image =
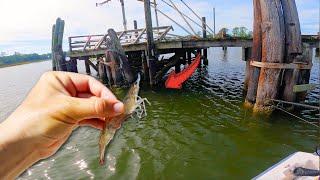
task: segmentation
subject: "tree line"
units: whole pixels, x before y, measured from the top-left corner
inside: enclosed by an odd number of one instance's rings
[[[16,53],[13,55],[0,57],[0,65],[6,65],[17,64],[26,62],[30,62],[41,61],[51,59],[51,53],[43,54],[31,53],[33,54],[24,54]]]

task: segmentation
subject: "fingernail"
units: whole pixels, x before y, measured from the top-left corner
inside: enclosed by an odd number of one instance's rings
[[[113,109],[116,114],[121,114],[123,112],[124,106],[122,102],[119,102],[113,105]]]

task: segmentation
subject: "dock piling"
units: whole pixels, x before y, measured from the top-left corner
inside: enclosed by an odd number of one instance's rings
[[[91,74],[90,66],[88,60],[89,62],[89,57],[85,57],[84,59],[85,63],[85,66],[86,74],[89,75]]]
[[[188,50],[187,53],[187,58],[188,64],[191,64],[192,58],[191,54],[192,56],[192,54],[191,50]]]
[[[147,36],[147,59],[149,70],[149,78],[150,84],[151,86],[155,85],[155,81],[154,78],[156,74],[157,68],[156,68],[155,49],[154,39],[153,35],[152,20],[151,15],[150,0],[144,0],[144,6],[145,20]]]
[[[206,17],[202,17],[202,34],[204,35],[202,35],[205,40],[207,37],[207,29],[206,31],[207,27],[206,22]],[[204,65],[208,65],[208,55],[207,48],[204,48],[203,51],[203,63]]]

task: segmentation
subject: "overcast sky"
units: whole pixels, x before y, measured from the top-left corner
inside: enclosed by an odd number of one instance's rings
[[[51,40],[51,29],[57,17],[61,17],[66,22],[65,31],[64,50],[68,50],[66,44],[68,36],[75,35],[104,33],[109,28],[113,28],[117,30],[123,30],[122,24],[121,7],[118,0],[113,0],[106,5],[101,7],[95,7],[95,3],[104,0],[0,0],[0,15],[1,19],[0,38],[0,52],[12,53],[16,51],[24,53],[32,53],[30,52],[45,53],[50,52]],[[184,0],[201,16],[206,16],[209,25],[213,27],[213,21],[212,8],[216,6],[216,29],[218,30],[224,27],[231,29],[237,26],[244,26],[252,30],[253,13],[252,0]],[[319,0],[296,0],[299,13],[302,31],[303,34],[316,34],[319,30]],[[144,25],[143,3],[136,0],[125,0],[125,4],[129,29],[133,28],[133,20],[137,20],[140,27]],[[185,25],[180,17],[171,9],[164,4],[161,0],[157,0],[159,4],[160,9],[167,13],[177,21]],[[160,25],[172,25],[174,24],[163,16],[159,14]],[[181,9],[187,14],[192,16],[191,12],[187,10],[179,0],[174,0]],[[180,34],[185,33],[178,27],[174,26],[174,33]]]

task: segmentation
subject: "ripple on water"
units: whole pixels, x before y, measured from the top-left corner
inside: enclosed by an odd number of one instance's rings
[[[228,48],[228,52],[224,55],[220,48],[209,50],[210,64],[206,69],[198,69],[196,73],[184,86],[182,90],[177,91],[162,89],[151,90],[143,87],[140,95],[149,99],[152,105],[147,107],[148,111],[148,116],[142,120],[132,119],[126,122],[123,127],[115,136],[113,141],[107,149],[106,156],[106,163],[103,167],[98,164],[98,145],[99,131],[89,128],[81,128],[77,130],[59,152],[51,158],[41,161],[26,171],[19,179],[45,179],[49,177],[53,179],[191,179],[205,179],[209,177],[217,179],[233,179],[235,174],[244,179],[249,179],[261,172],[291,153],[298,151],[312,151],[317,141],[317,129],[295,119],[280,112],[276,112],[271,117],[255,116],[249,111],[243,108],[243,96],[242,92],[243,86],[245,63],[240,60],[241,54],[241,49]],[[34,82],[24,84],[25,88],[12,82],[9,77],[4,84],[10,84],[9,88],[0,92],[4,96],[16,91],[19,96],[26,93],[26,89],[30,89]],[[312,111],[296,112],[300,116],[315,121],[319,113]],[[19,103],[12,103],[9,97],[4,97],[6,103],[0,103],[0,107],[7,109],[6,113]],[[319,61],[315,61],[311,79],[312,83],[319,82],[318,71]],[[319,101],[319,87],[308,96],[308,101]],[[123,95],[124,91],[119,88],[113,91]],[[18,76],[22,77],[32,71],[27,70]],[[2,74],[0,69],[1,78],[8,73]],[[51,66],[48,62],[45,69]],[[39,77],[33,77],[34,81]],[[23,97],[17,97],[17,101]]]

